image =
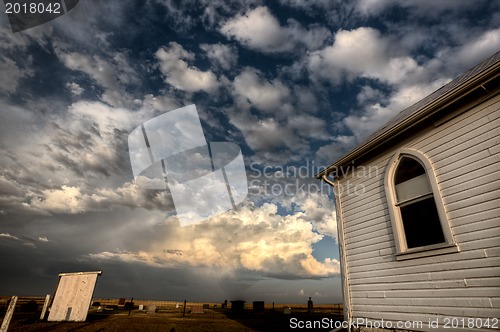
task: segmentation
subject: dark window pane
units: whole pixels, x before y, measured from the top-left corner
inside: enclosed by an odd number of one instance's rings
[[[412,158],[407,157],[403,157],[399,163],[395,176],[395,185],[399,184],[423,174],[425,174],[425,170],[419,162]]]
[[[400,208],[408,248],[412,248],[417,247],[445,242],[445,241],[433,196],[424,200],[401,207]]]

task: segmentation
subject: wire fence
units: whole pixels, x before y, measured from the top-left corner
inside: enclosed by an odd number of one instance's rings
[[[146,312],[163,313],[183,313],[183,314],[208,312],[206,310],[233,309],[231,301],[220,302],[208,301],[188,301],[156,300],[138,299],[94,298],[91,302],[90,310],[95,311],[99,308],[103,311],[108,310],[125,309],[142,310]],[[307,303],[302,304],[265,302],[262,301],[246,302],[239,301],[240,308],[247,311],[270,310],[282,311],[288,309],[294,312],[307,312]],[[15,312],[41,312],[45,301],[45,297],[27,296],[20,296],[16,304]],[[343,317],[343,304],[316,304],[313,309],[334,316]],[[8,306],[11,298],[10,296],[0,296],[0,317],[3,317]]]

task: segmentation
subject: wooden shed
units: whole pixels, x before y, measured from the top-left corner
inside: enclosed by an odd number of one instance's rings
[[[425,331],[476,330],[492,331],[500,328],[500,201],[500,51],[422,100],[401,112],[364,141],[316,176],[334,186],[344,299],[345,319],[354,327],[363,326]]]

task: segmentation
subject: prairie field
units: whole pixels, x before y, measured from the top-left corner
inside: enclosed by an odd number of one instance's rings
[[[42,300],[37,298],[29,298],[29,300],[24,299],[17,307],[9,327],[9,331],[166,331],[170,332],[179,331],[271,331],[292,329],[291,322],[308,321],[335,321],[342,320],[342,304],[321,304],[315,305],[313,313],[307,313],[307,304],[276,304],[266,303],[264,309],[254,310],[251,302],[246,304],[242,311],[232,310],[230,302],[227,308],[222,308],[222,303],[214,302],[187,302],[184,311],[184,302],[170,301],[134,300],[133,309],[128,310],[126,306],[117,304],[119,300],[113,299],[94,299],[85,322],[49,322],[40,319]],[[0,306],[0,317],[5,316],[5,306]],[[317,329],[318,330],[331,330],[330,326]]]

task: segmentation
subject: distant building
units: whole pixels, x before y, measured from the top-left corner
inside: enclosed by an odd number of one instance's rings
[[[317,176],[334,185],[346,320],[368,326],[380,326],[383,319],[385,328],[434,331],[462,330],[466,331],[500,327],[500,235],[500,56],[499,52],[417,103],[401,112],[367,139]],[[398,322],[409,322],[404,326],[397,326]]]

